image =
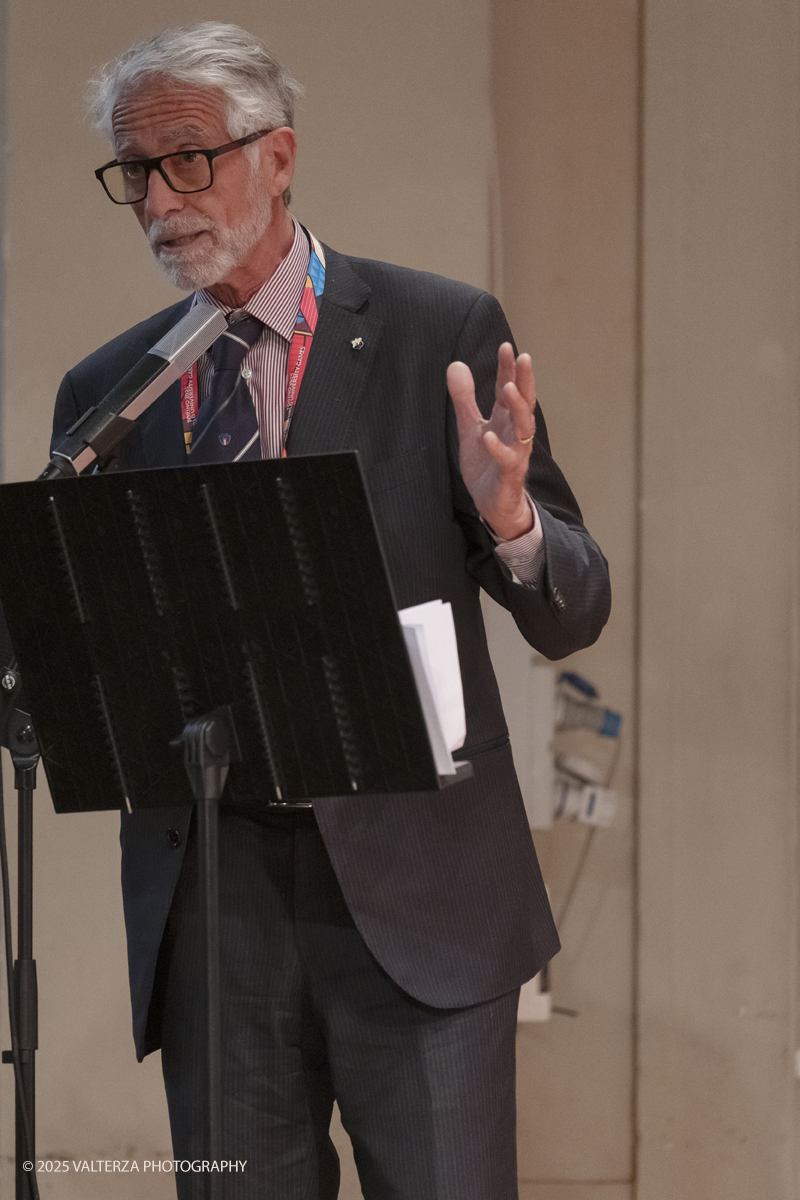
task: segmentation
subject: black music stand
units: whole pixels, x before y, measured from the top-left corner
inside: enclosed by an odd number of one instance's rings
[[[0,509],[1,599],[19,662],[55,809],[64,812],[198,803],[200,857],[205,893],[209,1043],[209,1158],[218,1157],[219,1013],[217,991],[216,808],[227,778],[226,804],[276,807],[330,795],[428,791],[472,774],[469,764],[458,764],[457,774],[438,777],[422,709],[355,452],[260,462],[157,470],[3,485]],[[209,1195],[215,1195],[216,1176],[208,1175]]]

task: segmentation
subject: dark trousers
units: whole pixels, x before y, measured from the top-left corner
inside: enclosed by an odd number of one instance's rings
[[[352,1144],[365,1200],[516,1200],[515,1109],[515,1033],[518,992],[466,1009],[435,1010],[412,999],[392,982],[367,949],[350,916],[311,811],[255,820],[223,809],[220,816],[220,864],[223,1027],[223,1159],[246,1161],[244,1171],[227,1178],[225,1197],[241,1200],[335,1200],[340,1166],[328,1132],[335,1098]],[[196,846],[192,833],[160,954],[156,998],[162,1021],[162,1060],[176,1160],[203,1160],[203,1044],[202,963],[197,905]],[[179,1200],[200,1200],[202,1174],[176,1173]]]

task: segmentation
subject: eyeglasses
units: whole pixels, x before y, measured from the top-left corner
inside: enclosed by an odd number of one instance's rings
[[[93,172],[103,186],[106,193],[115,204],[123,205],[141,202],[147,195],[150,173],[156,169],[172,191],[183,194],[199,192],[210,188],[213,183],[212,160],[255,141],[271,133],[273,129],[266,129],[210,150],[193,149],[152,158],[123,161],[114,160]]]

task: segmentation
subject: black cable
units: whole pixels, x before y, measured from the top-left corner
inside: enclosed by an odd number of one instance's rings
[[[23,1123],[23,1136],[26,1148],[27,1158],[33,1165],[28,1179],[33,1200],[40,1200],[33,1153],[33,1142],[31,1117],[21,1072],[20,1054],[13,970],[13,956],[10,891],[2,773],[2,763],[0,763],[0,874],[2,878],[3,920],[8,994],[8,1011],[16,1092]]]

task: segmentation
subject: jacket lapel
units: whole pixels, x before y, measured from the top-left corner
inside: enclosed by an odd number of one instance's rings
[[[383,323],[359,312],[368,300],[371,289],[355,272],[344,257],[325,246],[326,277],[319,315],[307,366],[287,440],[287,453],[291,456],[333,452],[354,448],[356,443],[355,417],[376,352]]]

